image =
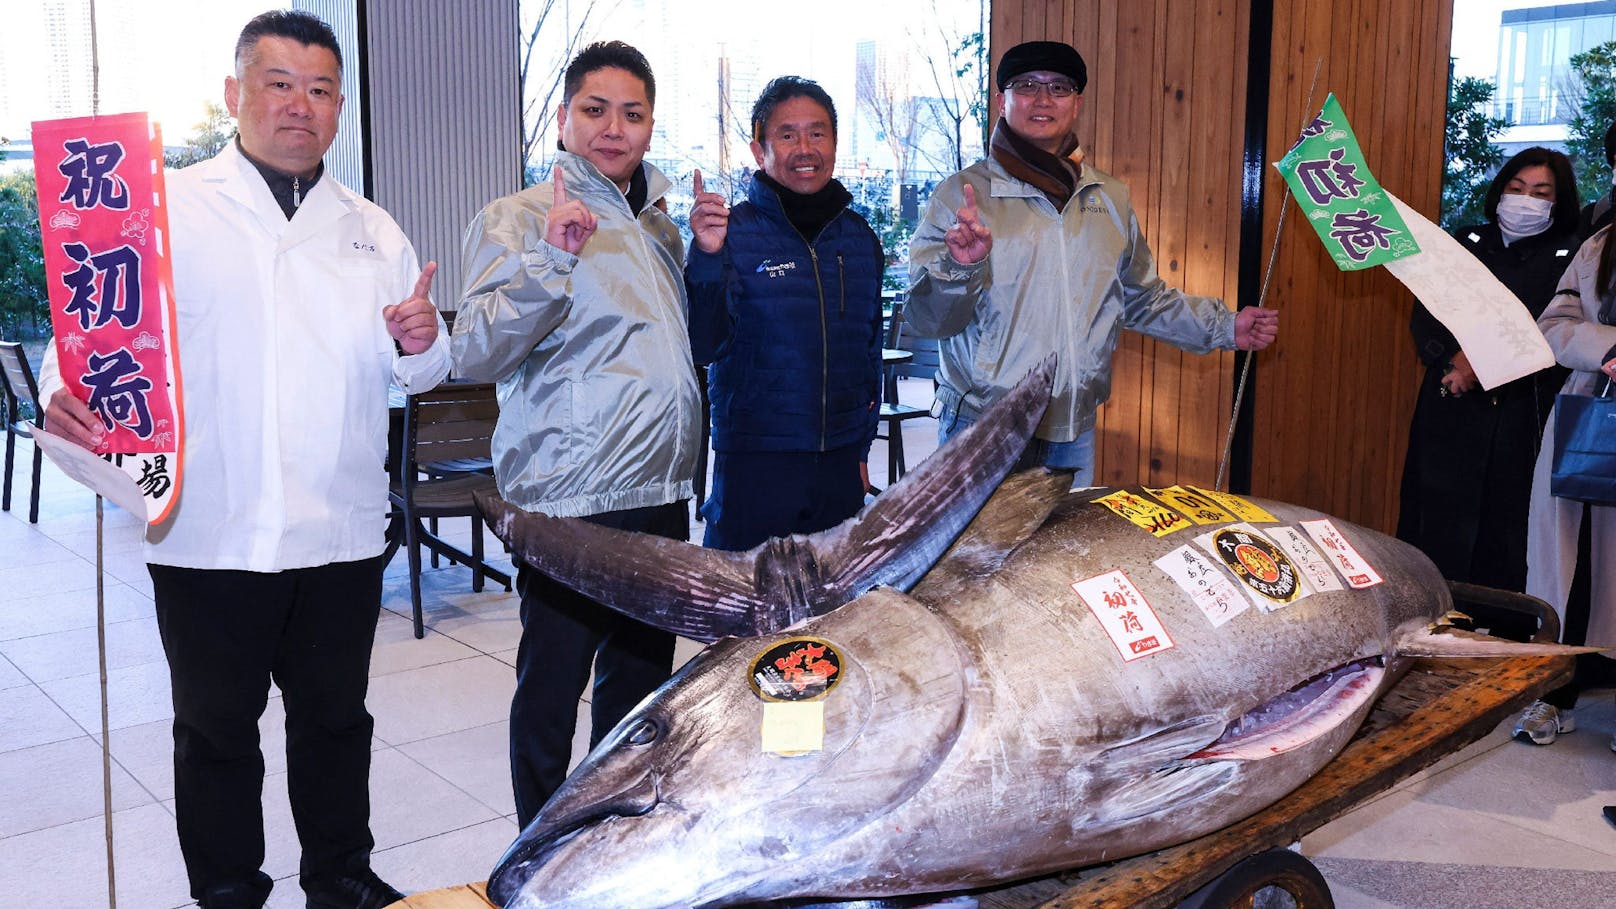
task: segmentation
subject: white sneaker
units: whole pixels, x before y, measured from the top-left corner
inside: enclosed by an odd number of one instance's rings
[[[1576,728],[1573,709],[1560,709],[1540,700],[1532,703],[1522,714],[1514,727],[1513,734],[1515,738],[1528,740],[1537,745],[1547,745],[1553,743],[1558,735],[1573,732]],[[1616,748],[1615,740],[1612,748]]]

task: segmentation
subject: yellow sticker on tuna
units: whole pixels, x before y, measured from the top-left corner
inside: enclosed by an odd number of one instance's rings
[[[1185,517],[1151,500],[1123,490],[1093,500],[1159,538],[1192,524]]]
[[[1277,523],[1278,519],[1260,507],[1241,497],[1232,494],[1190,486],[1190,490],[1213,500],[1224,509],[1243,521]]]
[[[1143,487],[1152,495],[1186,515],[1197,524],[1208,524],[1231,523],[1237,519],[1222,508],[1212,499],[1198,492],[1193,492],[1180,485],[1164,488]]]

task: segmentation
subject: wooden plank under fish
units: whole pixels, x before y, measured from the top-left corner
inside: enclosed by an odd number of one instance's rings
[[[1104,866],[1092,867],[976,893],[981,909],[1169,909],[1250,856],[1285,847],[1375,795],[1482,738],[1537,697],[1571,680],[1573,661],[1569,656],[1496,659],[1423,659],[1382,697],[1349,745],[1312,779],[1278,802],[1247,819],[1187,843]],[[489,909],[480,883],[415,894],[394,905],[396,909]]]

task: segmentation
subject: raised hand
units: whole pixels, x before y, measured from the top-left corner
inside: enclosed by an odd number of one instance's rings
[[[554,203],[548,212],[544,239],[552,245],[573,255],[578,255],[597,227],[596,218],[580,200],[567,198],[563,171],[558,165],[553,171],[552,179]]]
[[[724,197],[719,194],[704,192],[703,178],[700,169],[695,169],[693,180],[693,190],[695,202],[690,215],[690,225],[696,244],[705,252],[710,254],[717,253],[724,245],[727,235],[729,208]]]
[[[951,256],[961,264],[974,264],[986,258],[992,247],[992,236],[990,230],[980,219],[977,207],[974,187],[968,183],[963,186],[964,202],[956,212],[956,224],[944,233],[944,242]]]
[[[429,348],[438,337],[438,322],[436,310],[429,298],[430,287],[437,268],[437,262],[429,262],[423,269],[410,296],[400,303],[384,307],[382,313],[389,333],[397,342],[406,355],[418,354]]]

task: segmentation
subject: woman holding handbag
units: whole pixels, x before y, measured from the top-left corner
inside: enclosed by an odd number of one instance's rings
[[[1616,647],[1616,505],[1594,504],[1554,495],[1551,489],[1556,423],[1550,416],[1534,471],[1529,525],[1527,593],[1545,600],[1558,611],[1562,625],[1561,643]],[[1616,373],[1616,242],[1612,242],[1612,227],[1603,228],[1578,250],[1538,323],[1559,363],[1573,371],[1562,388],[1562,395],[1592,395]],[[1539,744],[1550,744],[1559,735],[1576,729],[1572,709],[1582,688],[1607,683],[1614,665],[1604,653],[1578,656],[1574,681],[1527,708],[1515,726],[1515,736]]]

